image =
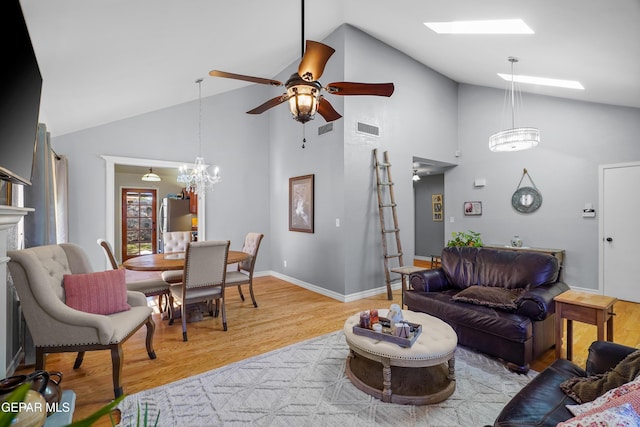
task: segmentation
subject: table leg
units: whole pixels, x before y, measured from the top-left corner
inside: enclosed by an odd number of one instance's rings
[[[455,377],[455,357],[452,356],[452,358],[448,360],[448,380],[452,382],[456,380]]]
[[[562,356],[562,349],[563,327],[562,308],[562,304],[556,301],[555,337],[555,353],[556,359],[560,359]]]
[[[600,310],[596,313],[597,335],[597,340],[600,341],[604,341],[605,337],[605,316],[606,314],[604,310]]]
[[[614,319],[614,313],[610,312],[612,313],[609,313],[609,318],[607,322],[607,340],[611,342],[613,342],[614,336],[614,323],[613,325]]]
[[[567,360],[572,360],[572,354],[573,332],[573,321],[569,319],[567,319],[567,338],[566,342],[567,352]]]
[[[382,358],[383,370],[383,380],[382,401],[387,403],[391,403],[391,397],[392,393],[391,386],[391,372],[390,359],[386,358]]]

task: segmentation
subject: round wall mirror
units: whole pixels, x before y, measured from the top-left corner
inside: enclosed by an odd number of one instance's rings
[[[541,205],[542,201],[542,197],[540,193],[536,188],[530,187],[521,187],[516,190],[513,195],[511,201],[512,205],[518,212],[527,213],[533,212],[538,209]]]

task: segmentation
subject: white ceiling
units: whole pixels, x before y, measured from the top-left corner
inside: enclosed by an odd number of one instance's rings
[[[204,76],[203,97],[237,88],[245,84],[233,80],[208,77],[208,71],[215,69],[263,77],[272,77],[300,57],[301,21],[300,0],[54,0],[21,0],[24,12],[44,80],[41,119],[54,136],[60,135],[197,99],[196,79]],[[504,89],[506,84],[495,73],[509,73],[508,56],[520,57],[515,73],[554,78],[578,80],[586,87],[584,91],[522,86],[523,91],[624,106],[640,107],[640,0],[306,0],[306,39],[321,40],[342,24],[349,23],[403,52],[455,81]],[[422,24],[427,21],[494,19],[521,18],[535,31],[534,35],[506,36],[464,36],[436,35]],[[371,66],[376,67],[376,58],[371,58]],[[264,100],[256,99],[256,106]]]

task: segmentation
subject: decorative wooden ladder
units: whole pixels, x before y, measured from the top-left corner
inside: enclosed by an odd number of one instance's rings
[[[377,149],[373,149],[375,165],[379,214],[384,261],[385,279],[387,290],[388,300],[392,300],[393,296],[391,286],[390,268],[389,263],[391,259],[397,259],[400,267],[404,266],[402,249],[396,207],[391,170],[388,153],[386,150],[383,154],[383,163],[378,161]],[[387,236],[394,233],[396,245],[396,253],[389,253]],[[387,228],[387,224],[385,220],[385,210],[391,209],[393,224],[393,228]],[[385,193],[389,196],[385,199]],[[383,191],[386,187],[387,191]]]

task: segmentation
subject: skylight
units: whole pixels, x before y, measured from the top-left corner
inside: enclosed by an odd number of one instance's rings
[[[559,87],[564,88],[584,90],[584,88],[580,82],[576,81],[555,79],[521,75],[516,75],[497,73],[499,77],[507,81],[511,81],[512,77],[514,82],[527,84],[531,84],[547,86]]]
[[[534,34],[534,31],[521,19],[506,19],[502,20],[486,20],[464,21],[436,22],[424,22],[426,26],[438,34]]]

